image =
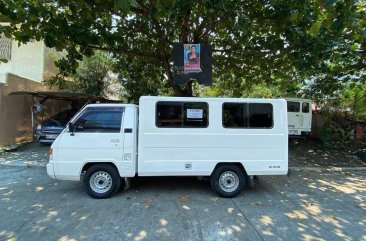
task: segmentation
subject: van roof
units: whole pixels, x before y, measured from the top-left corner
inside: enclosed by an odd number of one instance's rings
[[[123,106],[138,107],[138,105],[132,104],[116,103],[97,103],[95,104],[88,104],[87,107],[110,107]]]
[[[297,98],[284,98],[285,100],[294,101],[302,101],[311,102],[313,101],[309,99]]]
[[[264,102],[281,102],[286,100],[284,99],[279,99],[259,98],[233,98],[213,97],[181,97],[161,96],[141,96],[140,98],[140,102],[146,100],[173,101],[171,100],[180,101],[207,101],[209,102],[216,101],[220,102],[225,101],[233,102],[238,101],[243,101]]]

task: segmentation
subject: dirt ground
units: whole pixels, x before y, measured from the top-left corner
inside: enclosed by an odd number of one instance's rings
[[[344,144],[340,143],[331,143],[327,145],[321,144],[320,142],[310,139],[290,139],[289,144],[289,167],[366,167],[366,160],[362,160],[358,154],[361,152],[366,153],[366,143],[361,141]],[[38,143],[28,143],[21,146],[17,149],[13,151],[4,152],[0,152],[0,164],[23,166],[31,165],[40,166],[45,166],[48,161],[49,146],[42,145]]]
[[[347,143],[339,143],[335,142],[333,143],[323,144],[318,141],[310,139],[290,139],[289,144],[289,167],[353,167],[366,166],[366,160],[360,157],[360,153],[366,153],[366,143],[359,141],[355,141]]]
[[[20,166],[44,166],[47,164],[49,157],[49,150],[50,146],[46,145],[43,145],[39,143],[26,143],[11,151],[0,151],[0,164]]]

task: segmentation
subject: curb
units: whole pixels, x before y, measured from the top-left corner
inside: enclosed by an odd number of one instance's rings
[[[289,171],[297,172],[306,171],[325,172],[333,172],[338,171],[336,172],[349,171],[366,171],[366,167],[289,167]]]

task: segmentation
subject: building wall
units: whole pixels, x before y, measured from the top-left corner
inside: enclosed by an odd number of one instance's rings
[[[52,77],[56,75],[58,72],[58,68],[56,67],[54,62],[62,57],[62,53],[58,52],[54,49],[53,49],[46,47],[44,49],[44,54],[43,59],[44,57],[43,66],[43,80],[48,80]]]
[[[39,82],[43,81],[44,56],[44,51],[45,47],[43,42],[30,42],[26,44],[20,46],[14,41],[12,45],[11,68],[11,73],[17,75]]]
[[[48,79],[57,74],[58,70],[54,63],[56,59],[60,58],[61,53],[60,53],[53,49],[47,48],[42,41],[37,42],[35,41],[24,44],[18,47],[18,42],[12,40],[11,49],[11,59],[6,63],[0,63],[0,83],[6,83],[6,77],[8,73],[10,73],[29,79],[33,80],[37,82],[41,82]]]
[[[32,41],[28,43],[19,45],[16,41],[6,38],[3,34],[0,37],[0,57],[7,59],[7,63],[0,62],[0,146],[18,143],[26,141],[31,141],[33,138],[33,134],[31,114],[31,108],[36,101],[42,101],[30,96],[9,96],[8,94],[14,91],[26,90],[41,91],[50,90],[47,86],[42,84],[43,81],[47,80],[53,76],[58,72],[54,62],[61,54],[52,49],[46,48],[42,41]],[[35,126],[48,116],[51,116],[61,111],[70,108],[69,102],[61,101],[48,100],[43,103],[44,109],[42,115],[38,114],[36,120]],[[9,23],[0,23],[0,25],[6,25]],[[54,87],[53,91],[58,91]]]
[[[0,146],[8,145],[18,143],[29,141],[32,141],[33,137],[32,121],[31,116],[31,108],[37,99],[34,99],[30,96],[25,95],[19,96],[10,96],[9,93],[13,91],[25,90],[44,91],[49,90],[48,87],[40,83],[10,73],[7,77],[8,80],[6,85],[0,83]],[[56,101],[48,100],[44,102],[44,112],[41,116],[39,113],[36,118],[35,126],[48,116],[51,116],[65,109],[71,108],[70,107],[69,103],[64,101]]]
[[[0,84],[3,83],[5,84],[6,82],[7,72],[8,74],[11,70],[11,65],[10,61],[7,63],[0,62]]]
[[[8,38],[6,38],[4,34],[0,34],[0,58],[3,60],[10,61],[11,57],[12,47],[12,40]],[[6,82],[6,74],[11,71],[11,62],[4,62],[0,61],[0,84]],[[0,26],[3,26],[3,23],[0,23]]]

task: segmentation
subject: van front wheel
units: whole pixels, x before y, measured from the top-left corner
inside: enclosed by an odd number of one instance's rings
[[[232,198],[236,196],[241,192],[244,187],[245,183],[245,176],[243,172],[240,167],[235,165],[227,164],[226,165],[222,165],[216,168],[211,176],[211,185],[214,190],[219,196],[227,198]]]
[[[109,165],[103,164],[99,164],[89,168],[86,172],[84,179],[84,187],[89,196],[99,199],[108,198],[118,190],[120,186],[121,182],[118,172],[115,168]]]

